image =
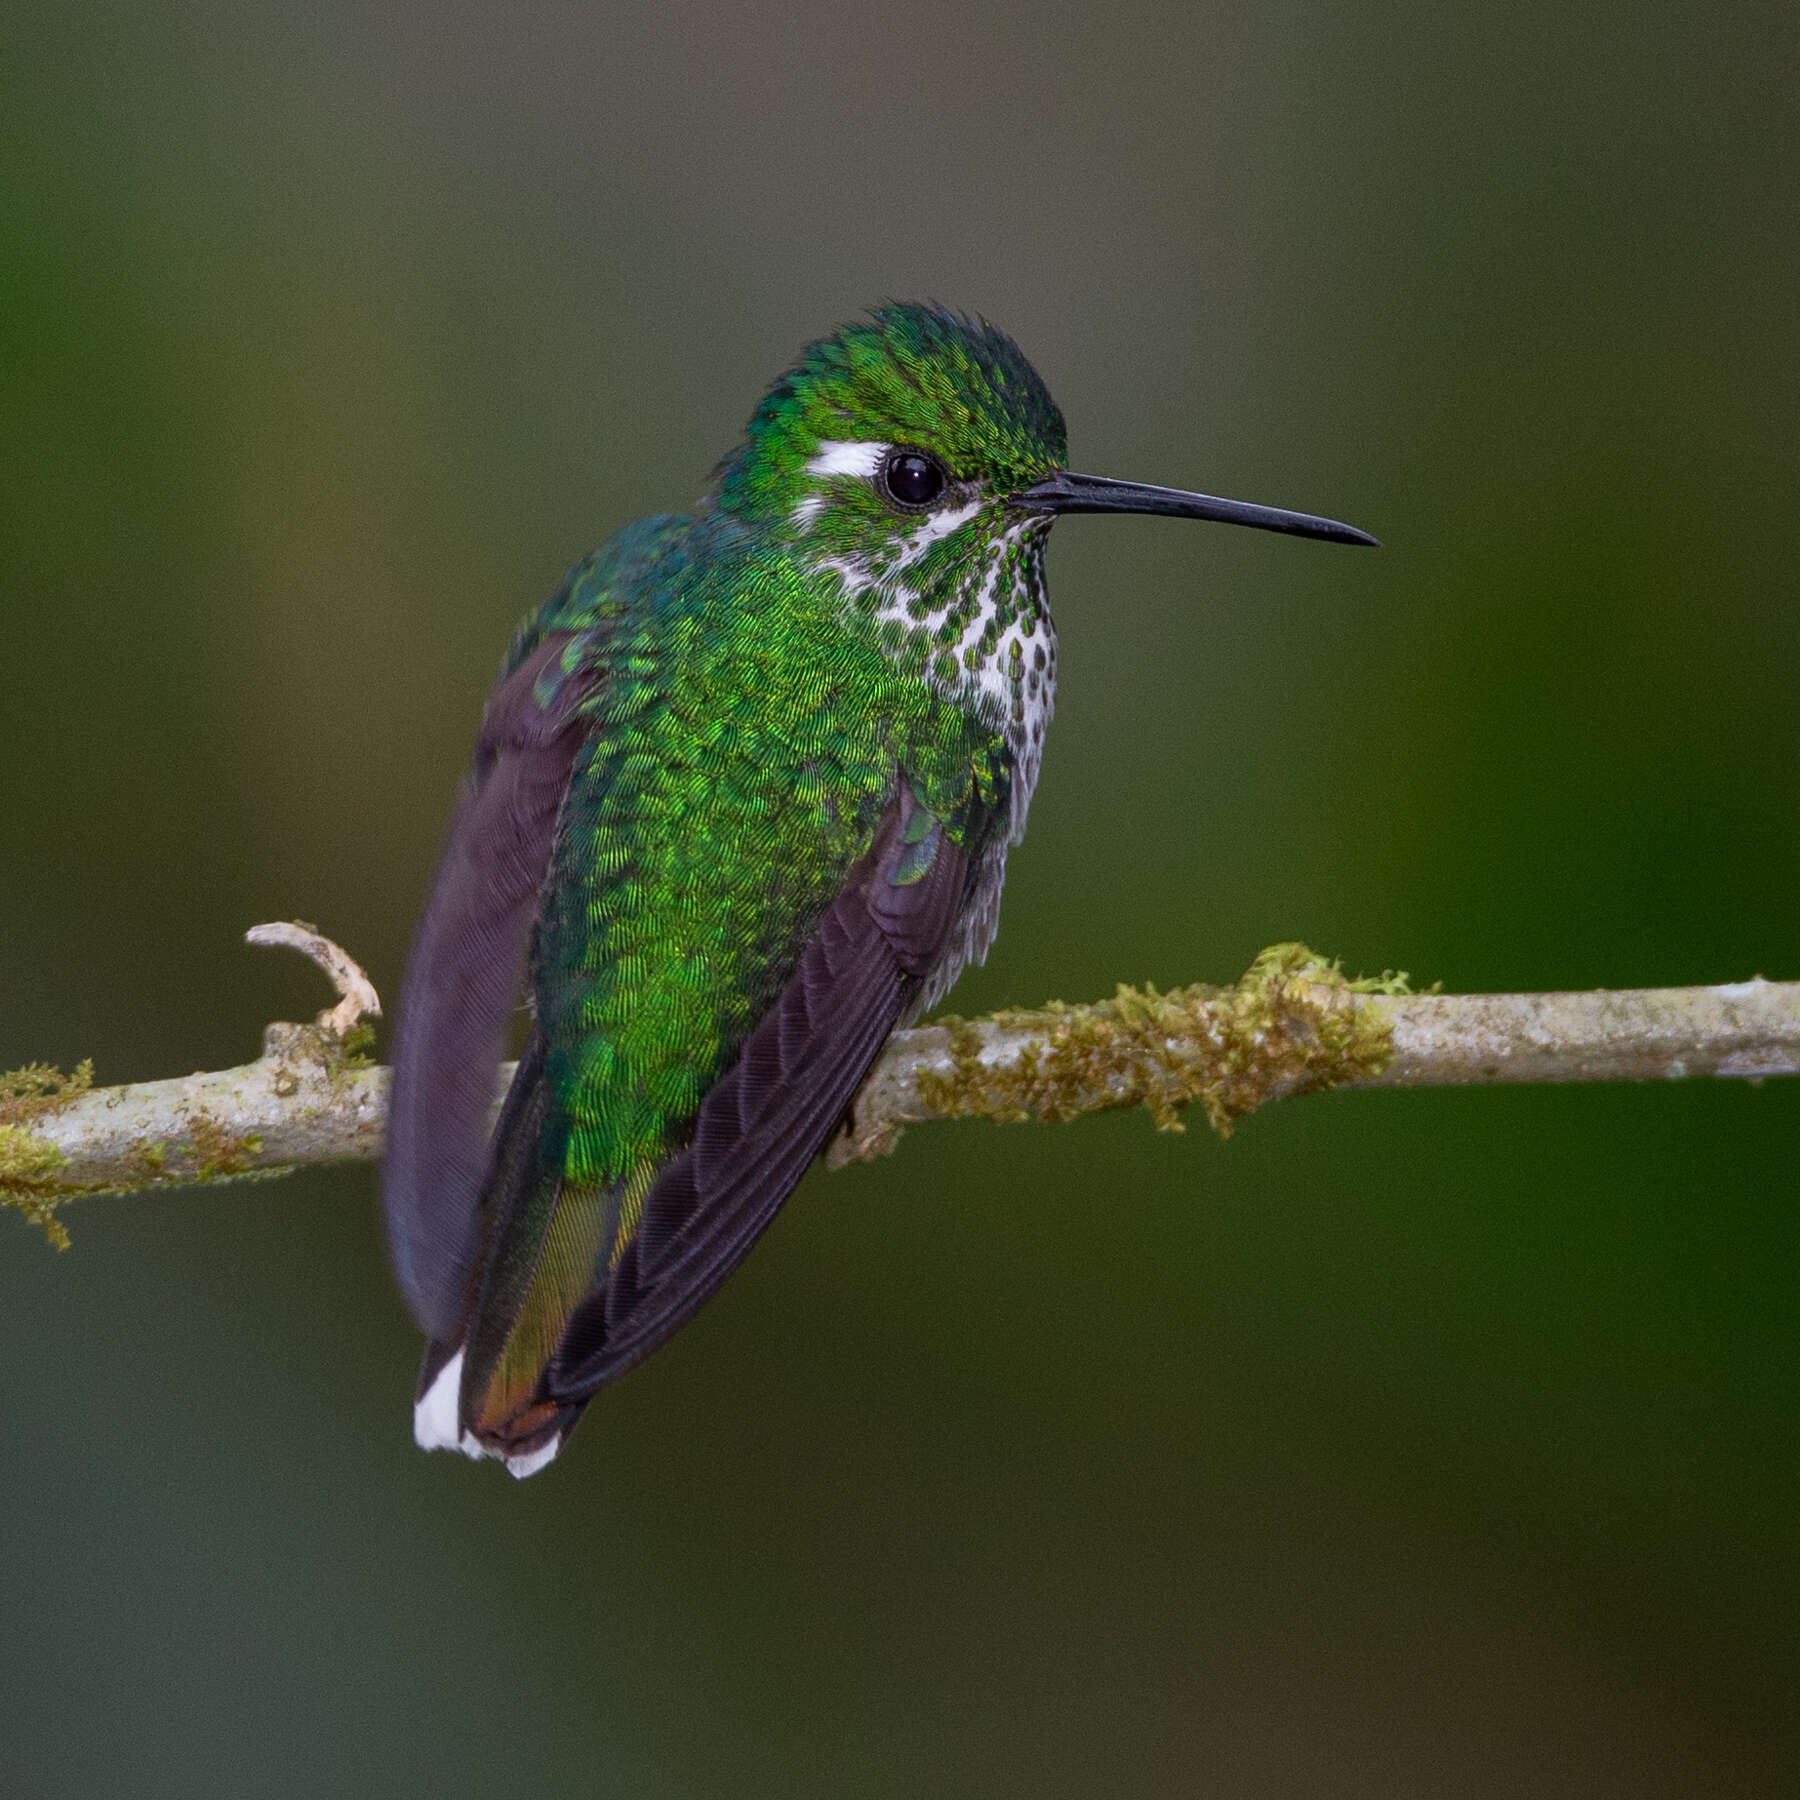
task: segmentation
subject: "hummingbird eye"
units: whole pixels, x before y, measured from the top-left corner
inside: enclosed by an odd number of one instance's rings
[[[928,504],[942,492],[946,484],[944,472],[934,459],[917,450],[898,449],[888,457],[881,471],[881,483],[888,497],[903,506],[916,507]]]

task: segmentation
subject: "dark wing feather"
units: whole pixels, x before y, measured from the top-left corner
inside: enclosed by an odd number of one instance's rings
[[[889,1035],[941,958],[968,885],[969,858],[920,806],[903,778],[871,848],[822,920],[779,997],[748,1036],[736,1061],[707,1093],[698,1110],[691,1140],[659,1175],[646,1198],[638,1227],[600,1286],[573,1312],[543,1384],[547,1399],[576,1404],[644,1358],[687,1320],[741,1261],[829,1138]]]
[[[494,690],[487,707],[472,769],[460,799],[406,972],[400,1003],[383,1187],[390,1252],[401,1289],[416,1320],[431,1338],[445,1343],[457,1337],[466,1305],[473,1220],[490,1164],[489,1125],[509,1018],[519,1000],[527,936],[552,853],[559,814],[581,738],[580,703],[593,684],[592,674],[563,675],[558,665],[569,638],[559,633],[546,638]]]

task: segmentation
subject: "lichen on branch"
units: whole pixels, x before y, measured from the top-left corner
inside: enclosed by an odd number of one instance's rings
[[[1220,1136],[1267,1100],[1379,1074],[1392,1057],[1392,1022],[1346,1002],[1358,994],[1410,992],[1404,974],[1355,981],[1299,943],[1265,949],[1238,983],[1226,986],[1199,983],[1165,992],[1120,984],[1112,1000],[1073,1005],[1053,1000],[1040,1009],[1003,1011],[982,1021],[943,1018],[924,1030],[945,1033],[949,1068],[922,1066],[912,1078],[922,1118],[980,1117],[999,1122],[1062,1122],[1101,1108],[1144,1106],[1160,1131],[1183,1131],[1182,1111],[1197,1103]],[[853,1125],[843,1159],[877,1150]],[[857,1103],[878,1093],[879,1072]]]

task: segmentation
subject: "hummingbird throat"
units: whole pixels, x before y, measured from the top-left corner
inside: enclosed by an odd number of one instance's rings
[[[950,492],[936,509],[900,518],[868,506],[869,482],[892,446],[877,443],[826,442],[806,466],[821,484],[794,509],[799,555],[819,571],[839,578],[852,618],[867,625],[888,658],[1005,736],[1016,760],[1023,797],[1031,791],[1053,705],[1057,650],[1043,575],[1043,546],[1051,520],[1042,513],[1020,514],[993,497]]]

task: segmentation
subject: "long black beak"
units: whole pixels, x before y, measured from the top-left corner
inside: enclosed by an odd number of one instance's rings
[[[1379,547],[1379,540],[1355,527],[1319,516],[1174,489],[1061,471],[1020,492],[1016,497],[1019,505],[1051,513],[1144,513],[1221,522],[1363,546]]]

